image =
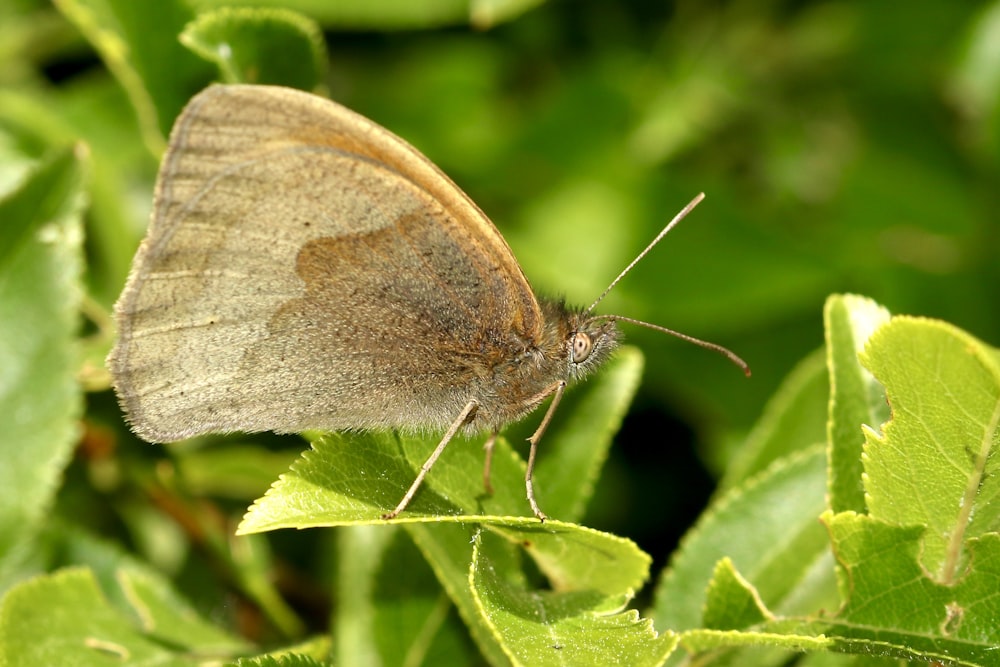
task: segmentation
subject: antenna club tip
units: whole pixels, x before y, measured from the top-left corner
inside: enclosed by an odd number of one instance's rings
[[[752,374],[750,366],[741,358],[727,350],[723,353],[735,364],[743,371],[745,377],[749,378]]]

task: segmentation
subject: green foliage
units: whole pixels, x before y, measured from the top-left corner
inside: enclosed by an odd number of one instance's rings
[[[1000,444],[1000,352],[985,342],[1000,340],[995,182],[1000,158],[1000,59],[995,48],[999,6],[917,1],[900,14],[874,3],[680,4],[661,10],[638,3],[541,3],[536,0],[451,0],[411,2],[20,0],[0,6],[0,520],[0,664],[302,665],[535,665],[539,664],[898,665],[902,660],[976,666],[1000,665],[1000,513],[995,452]],[[456,438],[406,511],[390,523],[379,518],[398,501],[441,434],[315,433],[302,440],[260,436],[208,437],[161,447],[136,442],[121,419],[101,363],[111,341],[109,313],[147,216],[156,166],[174,118],[188,99],[212,80],[276,83],[329,94],[406,137],[443,167],[495,218],[536,287],[587,305],[679,206],[704,189],[707,201],[601,303],[600,309],[680,328],[734,346],[755,368],[750,384],[713,356],[642,330],[596,377],[569,391],[542,443],[534,484],[549,521],[538,523],[524,498],[524,440],[541,414],[511,428],[498,442],[492,466],[493,495],[483,493],[481,440]],[[695,434],[701,457],[716,467],[718,489],[693,525],[677,524],[678,497],[699,505],[695,471],[665,460],[683,448],[661,412],[653,429],[633,427],[626,415],[636,393],[645,412],[664,406]],[[650,540],[642,526],[688,529],[679,547]],[[651,457],[629,467],[622,451]]]
[[[828,422],[830,507],[836,511],[852,510],[862,513],[866,507],[862,482],[862,456],[863,434],[858,432],[857,424],[879,425],[890,417],[882,388],[868,370],[857,363],[857,354],[861,352],[871,333],[890,318],[888,311],[867,299],[849,295],[842,298],[828,300],[824,315],[827,338],[827,365],[830,370],[830,418]]]
[[[4,502],[0,502],[0,586],[7,587],[24,571],[35,570],[31,551],[42,522],[53,501],[64,468],[78,436],[76,422],[82,410],[81,394],[74,378],[78,362],[75,344],[81,295],[80,284],[82,236],[80,218],[84,203],[86,152],[81,148],[59,150],[25,171],[24,180],[0,202],[0,220],[4,221],[0,254],[0,408],[0,448],[3,452],[0,480]]]
[[[994,501],[1000,491],[996,456],[1000,432],[1000,355],[963,331],[941,322],[898,317],[871,336],[861,360],[885,388],[888,401],[893,408],[892,419],[879,434],[870,427],[865,430],[866,445],[864,455],[866,500],[871,517],[901,525],[927,525],[928,531],[922,542],[922,565],[936,580],[953,585],[965,569],[964,546],[968,539],[979,538],[1000,528],[1000,506]],[[937,400],[928,406],[928,386],[937,389],[929,396]],[[916,502],[900,502],[903,498],[920,499]],[[926,464],[947,461],[947,466]]]
[[[228,652],[240,644],[236,641],[220,637],[221,633],[197,618],[190,618],[190,610],[170,605],[176,601],[149,597],[141,579],[134,579],[124,570],[120,575],[123,594],[134,596],[131,614],[117,608],[105,597],[92,573],[88,570],[67,568],[54,574],[36,578],[11,590],[5,598],[2,623],[4,658],[8,664],[49,664],[70,661],[82,665],[108,664],[110,657],[129,665],[150,662],[179,665],[196,663],[179,658],[181,652],[195,651],[209,653],[222,650]]]
[[[217,66],[223,81],[265,84],[278,84],[309,90],[325,78],[326,62],[325,46],[317,24],[299,14],[284,10],[258,10],[246,8],[225,8],[212,12],[205,12],[188,25],[179,39],[194,52]]]

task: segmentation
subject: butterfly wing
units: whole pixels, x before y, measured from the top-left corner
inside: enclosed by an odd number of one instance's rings
[[[416,149],[376,124],[328,100],[295,90],[264,86],[228,85],[211,87],[194,98],[176,122],[160,172],[150,226],[116,310],[120,337],[108,361],[120,399],[137,434],[151,441],[169,441],[209,431],[291,431],[382,426],[439,426],[451,422],[470,398],[470,383],[538,341],[543,323],[538,304],[506,241],[473,202]]]

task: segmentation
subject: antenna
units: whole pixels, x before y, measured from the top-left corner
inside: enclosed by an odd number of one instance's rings
[[[727,348],[723,346],[688,335],[662,326],[631,318],[615,315],[599,316],[590,319],[595,320],[601,320],[622,321],[671,335],[678,338],[723,355],[743,370],[746,377],[751,377],[751,370],[749,366],[743,359]]]
[[[615,315],[600,315],[588,318],[592,320],[599,320],[622,321],[665,333],[723,355],[743,370],[745,376],[750,377],[751,373],[749,366],[743,359],[727,348],[662,326],[627,317]],[[705,198],[705,193],[700,193],[691,200],[663,229],[611,283],[587,309],[584,314],[588,316],[592,311],[607,295],[632,269],[643,257],[651,251],[666,234]]]
[[[589,315],[593,310],[607,295],[618,283],[622,279],[629,273],[640,260],[654,248],[665,235],[705,198],[705,193],[700,193],[680,211],[647,246],[644,250],[640,252],[632,262],[621,271],[618,275],[593,303],[586,309],[585,314]]]

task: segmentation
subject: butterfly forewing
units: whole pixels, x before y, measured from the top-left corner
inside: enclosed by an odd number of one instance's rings
[[[446,177],[413,148],[384,129],[334,103],[286,88],[216,86],[195,97],[178,120],[160,173],[151,226],[117,308],[120,335],[110,363],[122,401],[138,434],[153,441],[167,441],[204,432],[449,424],[471,397],[467,384],[493,363],[540,337],[542,322],[538,305],[507,244],[480,210]]]

